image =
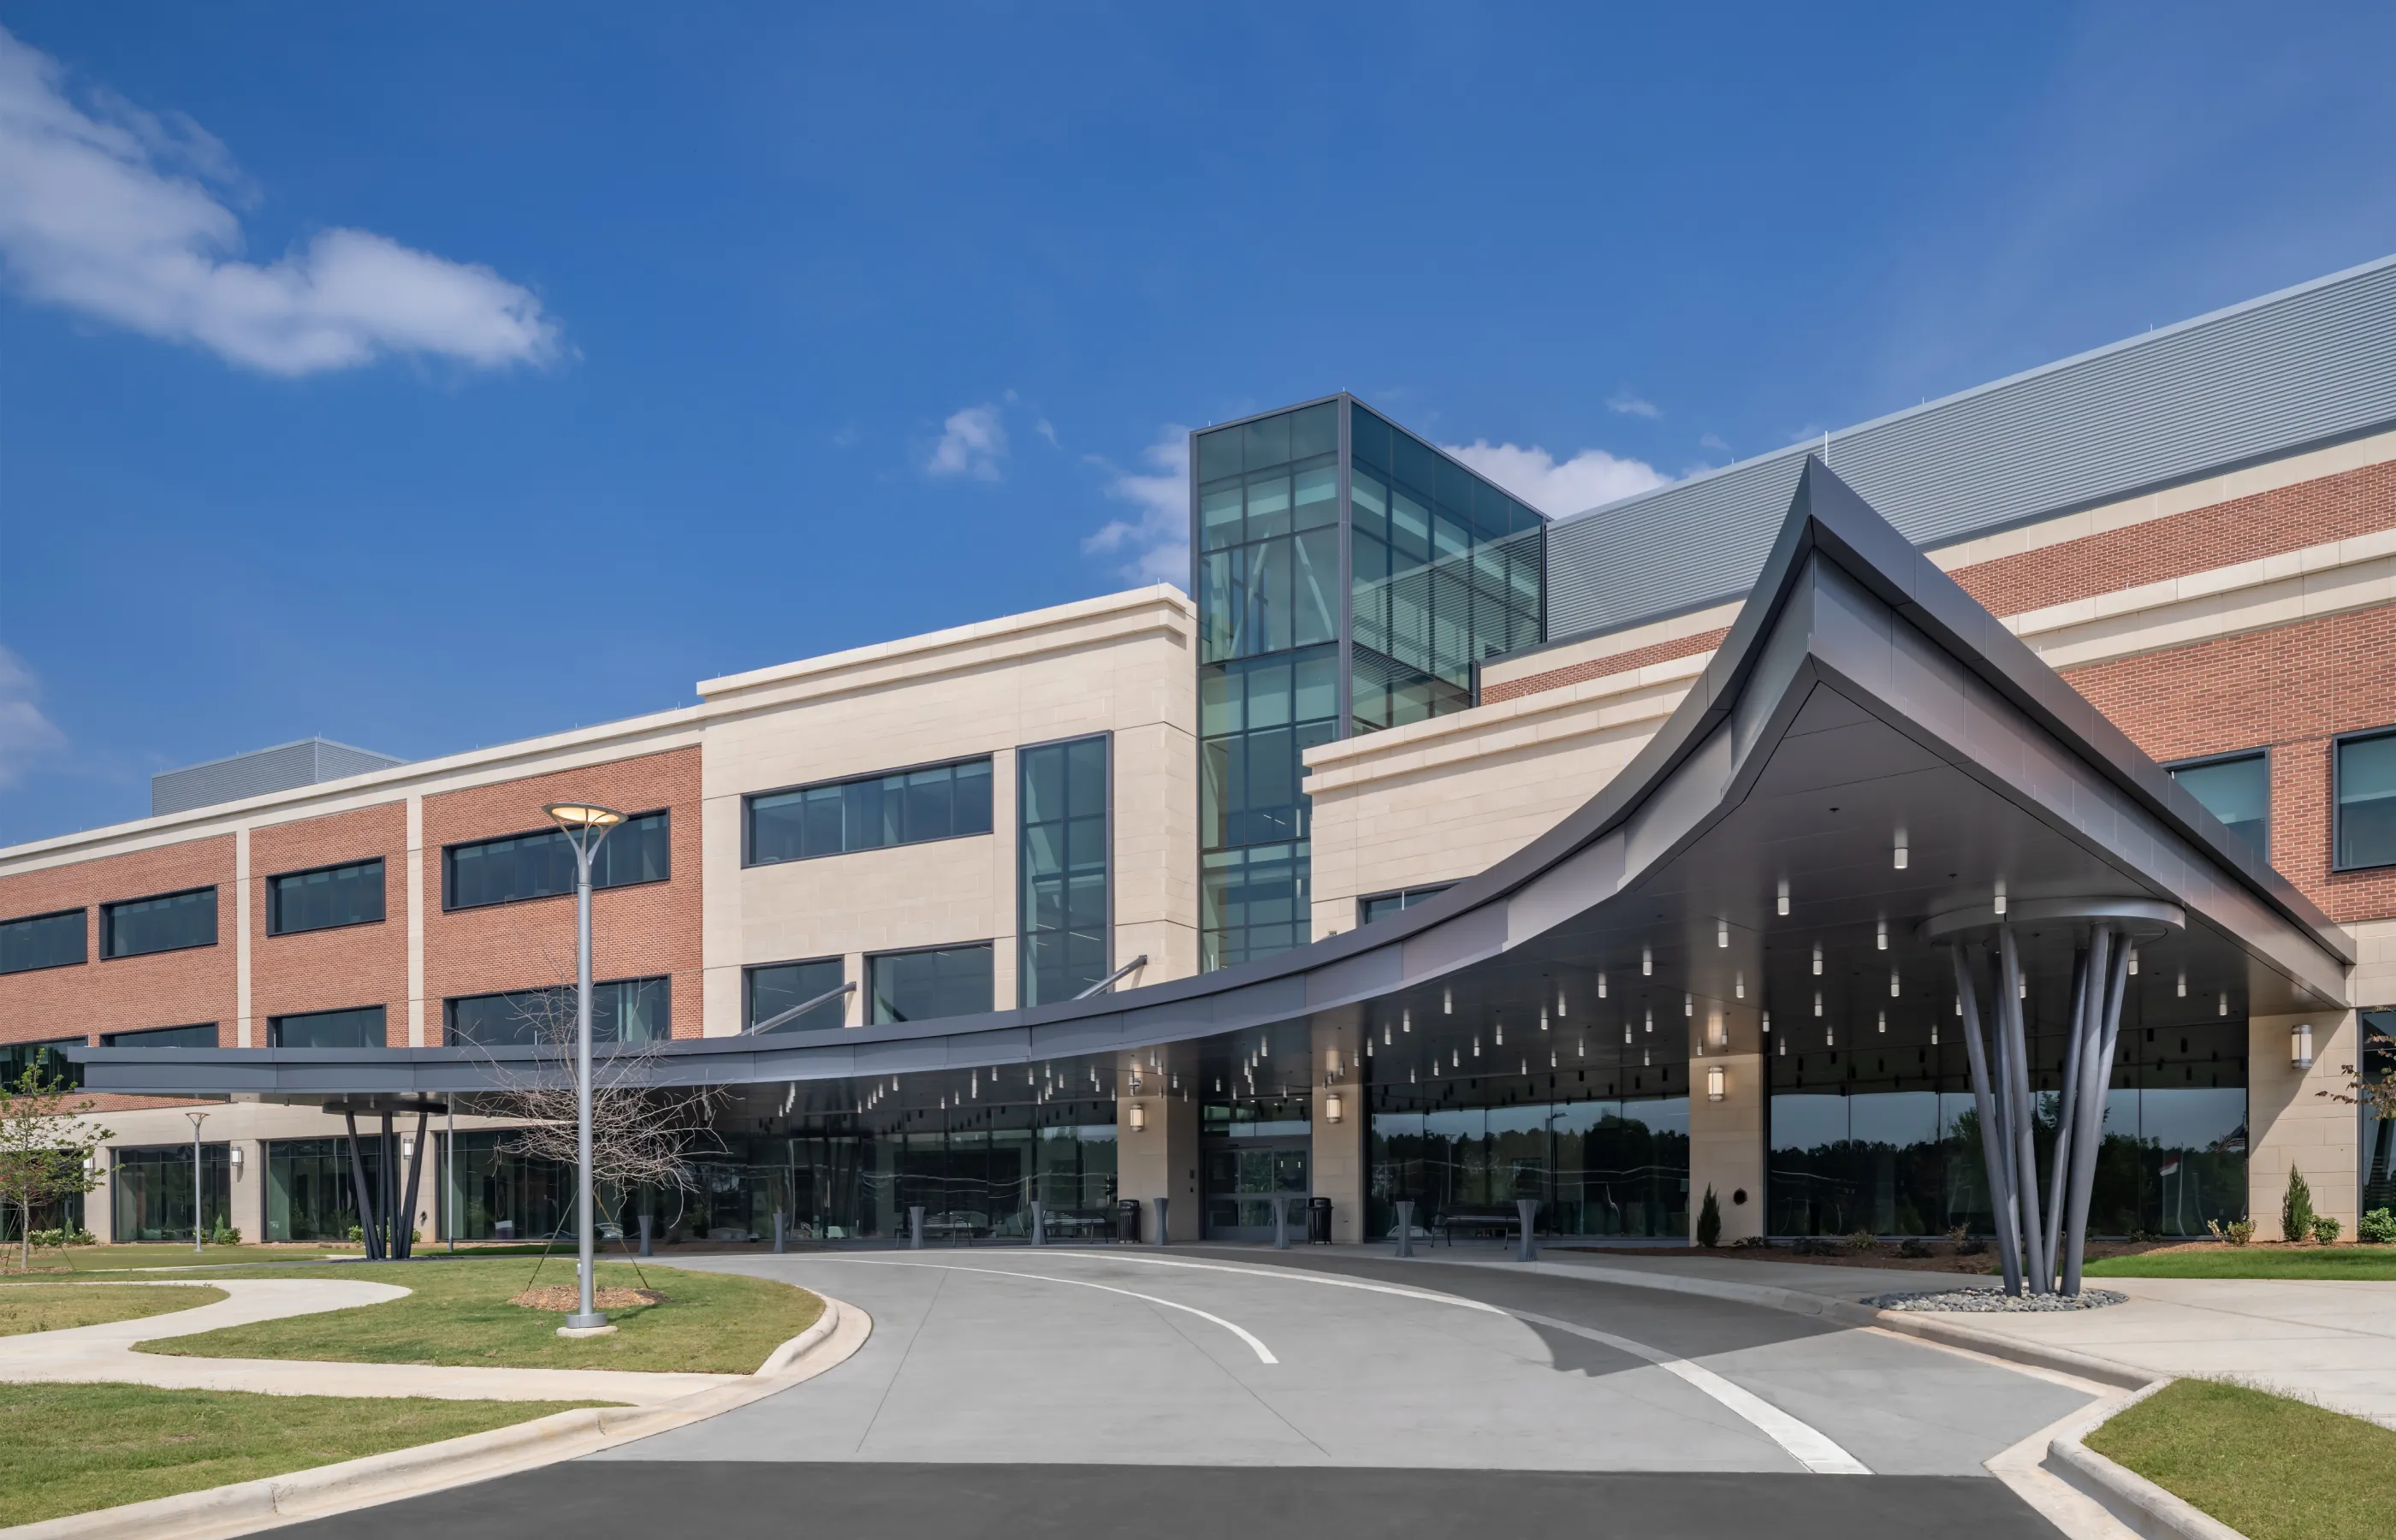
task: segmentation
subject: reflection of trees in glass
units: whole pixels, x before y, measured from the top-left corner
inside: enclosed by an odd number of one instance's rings
[[[1541,1203],[1541,1222],[1551,1233],[1661,1235],[1684,1234],[1687,1225],[1689,1151],[1684,1098],[1667,1098],[1647,1102],[1595,1102],[1425,1113],[1381,1113],[1374,1118],[1371,1179],[1372,1223],[1377,1233],[1395,1225],[1395,1201],[1414,1201],[1419,1223],[1434,1224],[1450,1213],[1506,1212],[1524,1197]]]

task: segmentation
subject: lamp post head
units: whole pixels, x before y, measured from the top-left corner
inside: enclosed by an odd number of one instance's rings
[[[544,811],[562,829],[570,832],[610,829],[625,821],[625,814],[596,804],[581,803],[545,803]]]

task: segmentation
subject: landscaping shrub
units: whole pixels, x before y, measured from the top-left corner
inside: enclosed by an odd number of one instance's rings
[[[2305,1240],[2311,1230],[2314,1215],[2309,1185],[2299,1171],[2292,1168],[2283,1205],[2282,1223],[2283,1241],[2292,1244]]]
[[[1859,1228],[1845,1236],[1845,1244],[1850,1251],[1858,1254],[1866,1254],[1874,1250],[1878,1242],[1878,1238],[1870,1229]]]
[[[242,1238],[239,1230],[226,1223],[220,1222],[211,1229],[207,1243],[220,1246],[234,1246],[240,1244]]]
[[[2208,1227],[2216,1240],[2235,1246],[2244,1246],[2252,1241],[2256,1227],[2250,1218],[2231,1222],[2226,1226],[2216,1220],[2208,1220]]]
[[[2383,1206],[2362,1215],[2358,1228],[2358,1238],[2362,1242],[2379,1244],[2396,1243],[2396,1213]]]
[[[1899,1243],[1898,1256],[1916,1259],[1932,1257],[1935,1254],[1929,1242],[1918,1237],[1908,1237]]]
[[[2327,1245],[2336,1242],[2342,1228],[2341,1222],[2334,1216],[2317,1215],[2312,1218],[2310,1228],[2311,1239],[2318,1244]]]
[[[31,1236],[32,1244],[37,1247],[89,1246],[97,1244],[96,1237],[86,1228],[58,1228],[33,1231]]]
[[[1722,1227],[1722,1215],[1714,1188],[1710,1184],[1705,1190],[1702,1204],[1696,1229],[1697,1240],[1701,1247],[1713,1248],[1719,1244]]]

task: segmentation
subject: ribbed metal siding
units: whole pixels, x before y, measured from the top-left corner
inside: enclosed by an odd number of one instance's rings
[[[153,816],[177,813],[292,789],[401,764],[403,761],[316,737],[156,775],[153,778]]]
[[[2198,477],[2214,471],[2396,420],[2396,259],[2390,259],[1832,435],[1830,465],[1915,544],[1935,545]],[[1610,629],[1740,596],[1759,574],[1813,441],[1551,525],[1548,581],[1551,639]]]

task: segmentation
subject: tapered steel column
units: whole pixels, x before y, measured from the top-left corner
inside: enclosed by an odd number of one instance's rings
[[[2100,1150],[2105,1110],[2117,1045],[2122,1005],[2126,986],[2128,944],[2125,937],[2115,937],[2101,977],[2092,980],[2092,1043],[2088,1071],[2083,1080],[2081,1109],[2070,1192],[2070,1221],[2063,1265],[2062,1293],[2074,1295],[2081,1292],[2084,1246],[2096,1164]]]
[[[2051,1268],[2058,1262],[2072,1147],[2078,1122],[2079,1093],[2086,1074],[2095,1034],[2088,1029],[2096,1013],[2091,1003],[2092,980],[2101,981],[2101,925],[2092,935],[2090,946],[2075,951],[2060,1099],[2057,1104],[2056,1133],[2045,1209],[2046,1227],[2044,1247]]]
[[[1963,947],[1957,943],[1950,950],[1982,1147],[1983,1162],[2002,1263],[2005,1294],[2019,1296],[2025,1278],[2014,1225],[2011,1174],[1991,1087],[1988,1049],[1982,1037],[1976,982]]]
[[[2035,1165],[2034,1133],[2035,1121],[2029,1069],[2029,1046],[2025,1029],[2018,952],[2011,925],[1999,927],[2000,971],[1997,1006],[2003,1025],[2009,1056],[2011,1113],[2009,1132],[2013,1144],[2025,1263],[2031,1294],[2050,1294],[2054,1288],[2053,1258],[2042,1247],[2043,1228]]]

